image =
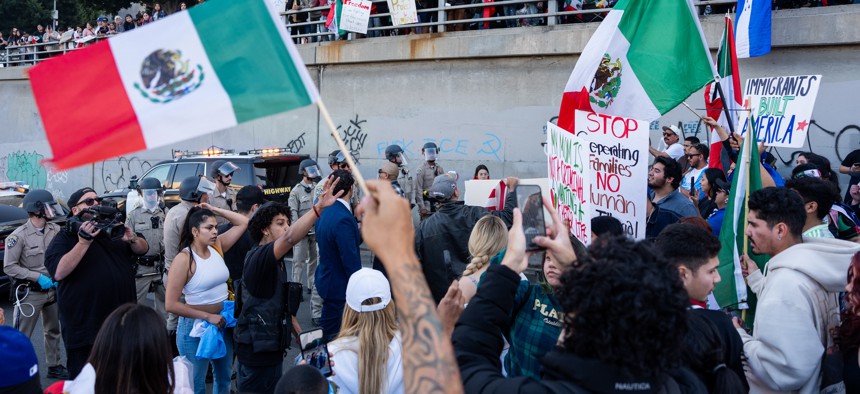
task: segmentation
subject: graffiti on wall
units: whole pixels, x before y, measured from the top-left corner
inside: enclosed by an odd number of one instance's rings
[[[825,128],[814,119],[810,121],[810,126],[815,126],[815,129],[810,127],[810,131],[807,135],[807,142],[804,148],[801,150],[788,151],[787,149],[781,149],[772,148],[767,151],[773,154],[784,166],[793,166],[798,154],[811,151],[823,156],[836,159],[837,163],[830,163],[836,169],[849,153],[856,149],[860,149],[860,145],[855,144],[851,144],[850,136],[855,135],[860,135],[860,126],[852,124],[847,125],[838,131],[835,131]],[[821,139],[815,138],[819,146],[824,145],[828,147],[832,147],[832,152],[822,148],[816,149],[811,143],[813,130],[818,130],[824,134],[824,142],[828,139],[832,139],[832,144],[823,144]]]
[[[5,156],[0,157],[0,181],[20,181],[30,186],[31,189],[45,189],[53,193],[56,198],[64,198],[65,194],[63,190],[69,179],[69,175],[67,171],[56,171],[49,167],[43,165],[44,155],[36,151],[17,150],[9,153]]]
[[[361,150],[364,146],[368,136],[367,131],[363,129],[363,124],[367,122],[367,120],[362,120],[357,113],[352,121],[351,119],[346,126],[340,125],[336,129],[341,132],[341,136],[346,146],[356,163],[359,163]]]
[[[133,176],[139,177],[153,166],[149,161],[133,156],[129,157],[121,156],[114,159],[104,161],[100,163],[101,171],[100,170],[102,185],[102,191],[109,191],[126,188],[129,184],[129,182]]]
[[[285,147],[290,153],[297,154],[306,146],[306,142],[304,137],[306,133],[303,133],[291,141],[287,143]]]

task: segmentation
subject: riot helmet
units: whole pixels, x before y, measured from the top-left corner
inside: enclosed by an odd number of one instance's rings
[[[23,200],[23,208],[29,213],[50,220],[57,216],[65,215],[65,209],[58,203],[55,200],[51,193],[46,190],[40,189],[28,191]]]
[[[334,167],[337,165],[338,161],[337,159],[339,154],[341,153],[340,150],[333,150],[328,156],[328,163],[330,167]]]
[[[200,202],[201,198],[206,194],[211,194],[215,189],[215,184],[203,176],[191,176],[184,179],[180,184],[179,191],[179,195],[182,200],[193,202]]]
[[[300,162],[299,169],[299,175],[302,175],[314,181],[318,180],[323,176],[317,164],[314,160],[310,159],[305,159]]]
[[[153,211],[161,205],[161,199],[163,191],[163,187],[161,183],[157,178],[148,177],[138,181],[138,187],[140,195],[143,201],[143,206],[145,210]]]
[[[232,176],[232,174],[241,169],[236,165],[229,161],[220,160],[213,163],[211,167],[211,178],[217,182],[221,182],[223,185],[228,186],[230,185],[230,181],[225,181],[222,177],[228,176]]]
[[[393,163],[397,164],[401,166],[408,166],[404,151],[399,145],[393,144],[395,145],[389,145],[385,150],[385,155],[387,160]]]
[[[438,148],[436,144],[432,142],[428,142],[423,145],[422,151],[427,162],[434,162],[436,159],[438,151]]]

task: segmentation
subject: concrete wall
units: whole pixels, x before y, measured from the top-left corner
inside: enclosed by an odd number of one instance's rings
[[[407,150],[412,168],[420,164],[420,149],[425,141],[435,141],[441,148],[440,162],[446,169],[460,171],[463,177],[471,177],[476,165],[486,163],[493,177],[512,175],[533,177],[546,176],[545,158],[540,143],[546,139],[544,125],[558,113],[562,90],[582,49],[596,28],[596,23],[558,26],[459,32],[304,45],[299,48],[342,135],[360,160],[361,169],[369,177],[374,177],[386,145],[397,142]],[[66,196],[82,185],[92,185],[99,191],[124,187],[132,175],[138,175],[160,160],[170,159],[170,149],[203,149],[211,145],[238,150],[278,146],[297,141],[301,152],[324,158],[336,147],[314,106],[187,141],[172,147],[145,151],[59,173],[40,165],[40,161],[51,154],[24,73],[20,69],[0,69],[0,180],[23,180]],[[823,75],[807,148],[826,156],[836,163],[860,143],[860,122],[856,117],[860,76],[860,7],[843,6],[774,12],[774,52],[761,58],[740,60],[742,77],[811,74]],[[693,115],[683,108],[673,110],[651,126],[656,131],[662,123],[681,123],[686,132],[706,136]],[[722,17],[704,17],[703,24],[709,44],[717,46],[722,29]],[[784,164],[791,163],[794,151],[782,149],[775,152]],[[694,108],[704,107],[700,92],[687,100]],[[69,105],[69,111],[86,104],[86,97]],[[659,143],[659,134],[655,131],[653,141]]]

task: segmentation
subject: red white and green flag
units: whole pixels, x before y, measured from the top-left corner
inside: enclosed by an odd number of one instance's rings
[[[337,34],[342,35],[348,33],[344,30],[340,29],[340,22],[342,14],[343,6],[342,0],[336,0],[331,3],[329,12],[327,16],[325,27],[329,29],[337,29]]]
[[[719,236],[722,246],[718,255],[720,262],[718,271],[722,279],[714,291],[714,297],[721,308],[746,309],[753,305],[754,295],[747,292],[747,286],[742,274],[740,256],[748,249],[748,253],[764,273],[764,265],[770,257],[765,255],[756,255],[751,252],[748,239],[744,234],[748,212],[747,206],[750,194],[762,189],[762,180],[760,160],[756,134],[753,126],[751,135],[747,137],[739,155],[734,174],[728,203]],[[752,314],[747,319],[752,321]]]
[[[313,104],[319,100],[319,94],[283,24],[268,0],[212,0],[198,6],[75,52],[40,63],[29,71],[31,86],[53,154],[51,161],[57,169],[66,169],[136,151],[164,146],[231,127],[241,123]]]
[[[717,55],[717,68],[720,79],[720,86],[727,100],[725,104],[717,93],[716,83],[708,85],[704,95],[708,116],[713,118],[727,130],[735,130],[728,125],[737,126],[738,112],[741,108],[741,91],[733,24],[728,14],[725,18],[725,28]],[[717,132],[712,129],[710,139],[711,143],[709,167],[723,169],[721,158],[722,148],[722,142]],[[728,108],[726,112],[723,107]],[[728,112],[729,116],[724,115]]]
[[[713,80],[714,72],[697,14],[689,0],[621,0],[613,7],[583,50],[565,87],[557,125],[567,130],[573,130],[575,110],[589,110],[594,112],[650,121],[657,119]]]

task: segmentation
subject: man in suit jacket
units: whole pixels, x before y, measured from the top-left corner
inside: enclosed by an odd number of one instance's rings
[[[335,339],[340,329],[341,320],[345,303],[346,289],[349,278],[352,274],[362,268],[359,249],[361,240],[358,226],[349,202],[353,192],[354,178],[348,170],[335,170],[330,177],[339,178],[339,182],[334,187],[332,194],[337,195],[342,189],[345,193],[330,207],[323,212],[315,225],[319,250],[319,264],[315,272],[317,290],[323,301],[320,324],[325,342]]]

